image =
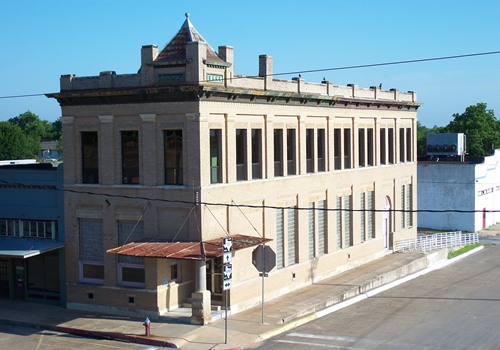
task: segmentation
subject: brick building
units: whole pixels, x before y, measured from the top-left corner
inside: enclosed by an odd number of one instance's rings
[[[180,30],[161,51],[155,45],[142,46],[139,73],[119,75],[109,70],[93,77],[61,76],[61,92],[47,95],[58,100],[62,108],[65,161],[66,212],[68,307],[132,314],[160,315],[176,308],[192,297],[193,323],[205,324],[210,321],[210,304],[222,301],[222,237],[234,237],[232,287],[228,293],[232,313],[257,305],[261,299],[261,279],[252,264],[252,246],[267,242],[276,253],[277,265],[266,281],[266,298],[270,299],[378,258],[391,251],[393,241],[416,236],[416,219],[412,213],[396,209],[415,209],[416,159],[416,111],[419,106],[414,92],[384,91],[378,87],[338,86],[330,82],[310,83],[299,77],[289,80],[273,79],[272,56],[259,55],[257,76],[238,76],[233,70],[233,47],[219,45],[217,53],[196,30],[187,16]]]

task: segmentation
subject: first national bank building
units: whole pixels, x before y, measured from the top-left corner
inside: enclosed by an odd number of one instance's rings
[[[378,258],[391,251],[395,241],[416,236],[416,217],[411,210],[416,207],[416,119],[418,105],[415,92],[385,91],[377,87],[339,86],[327,81],[306,83],[302,77],[286,80],[273,79],[272,56],[258,56],[259,76],[238,76],[233,71],[233,47],[221,45],[216,52],[196,30],[187,15],[181,29],[161,51],[154,45],[142,46],[141,66],[137,74],[117,74],[110,70],[91,77],[61,76],[60,92],[47,95],[57,99],[62,109],[65,160],[64,164],[67,297],[67,307],[134,315],[159,316],[191,302],[193,324],[210,323],[210,305],[219,304],[224,296],[222,285],[222,238],[233,237],[232,281],[228,302],[233,313],[258,305],[261,299],[261,282],[258,271],[252,266],[252,252],[257,245],[266,244],[276,253],[276,265],[266,281],[266,300],[271,299]]]

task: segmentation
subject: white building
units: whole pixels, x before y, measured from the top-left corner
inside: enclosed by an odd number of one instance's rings
[[[470,232],[475,232],[500,222],[500,214],[498,210],[500,206],[500,150],[496,149],[493,155],[485,157],[481,163],[435,161],[419,162],[417,167],[418,201],[418,217],[419,227],[441,230],[458,230]]]

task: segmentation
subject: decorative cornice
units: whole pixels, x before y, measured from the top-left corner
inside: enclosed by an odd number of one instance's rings
[[[182,102],[206,100],[221,101],[230,101],[253,104],[264,104],[297,105],[315,107],[350,108],[375,110],[379,109],[402,110],[417,110],[421,104],[411,101],[353,98],[349,97],[289,92],[230,88],[206,85],[182,85],[180,86],[165,86],[85,90],[70,90],[57,93],[46,94],[47,97],[57,99],[61,106],[82,105],[96,105],[142,103],[173,102]]]

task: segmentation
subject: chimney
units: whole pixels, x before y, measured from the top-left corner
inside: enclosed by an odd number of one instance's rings
[[[155,45],[144,45],[141,49],[141,77],[142,85],[151,85],[154,83],[154,79],[153,68],[150,64],[155,60],[158,54],[158,47]]]
[[[230,85],[232,79],[234,75],[234,51],[233,47],[229,46],[219,46],[218,48],[218,52],[222,59],[229,64],[231,65],[225,69],[225,86]]]
[[[272,81],[272,56],[264,54],[259,56],[259,75],[260,77],[264,77],[264,88],[266,91]]]

